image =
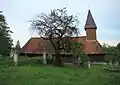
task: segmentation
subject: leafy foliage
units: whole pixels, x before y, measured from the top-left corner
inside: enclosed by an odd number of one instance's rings
[[[120,52],[120,43],[117,44],[117,48]]]
[[[80,57],[81,61],[81,63],[83,63],[88,60],[88,57],[83,50],[83,44],[81,43],[76,42],[72,42],[71,45],[71,51],[74,56],[78,58]]]
[[[52,64],[52,59],[50,57],[46,57],[46,60],[47,64]]]
[[[13,33],[7,25],[7,21],[6,23],[5,17],[1,12],[0,14],[0,42],[1,40],[0,47],[0,54],[3,55],[9,54],[10,50],[12,47],[13,43],[12,42],[13,40],[11,38],[11,33]]]
[[[118,43],[116,48],[116,52],[117,58],[120,62],[120,43]]]
[[[104,44],[103,47],[105,54],[105,60],[108,61],[112,60],[113,61],[117,61],[115,60],[119,61],[120,59],[120,55],[119,44],[116,46],[111,46],[107,44]]]
[[[51,13],[50,14],[46,14],[42,13],[34,20],[30,21],[32,22],[31,25],[30,29],[32,29],[36,31],[42,38],[50,41],[55,51],[56,55],[55,62],[56,60],[56,65],[60,65],[61,64],[60,59],[60,52],[61,50],[65,50],[69,51],[65,48],[69,47],[69,38],[78,34],[78,30],[77,25],[78,25],[78,21],[76,17],[77,16],[69,15],[68,16],[67,12],[66,8],[62,8],[64,9],[57,9],[51,10]]]

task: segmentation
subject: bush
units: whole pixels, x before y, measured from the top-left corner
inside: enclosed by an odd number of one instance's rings
[[[52,64],[52,59],[50,57],[46,57],[46,60],[47,64]]]
[[[43,64],[43,60],[42,55],[37,61],[38,64]]]

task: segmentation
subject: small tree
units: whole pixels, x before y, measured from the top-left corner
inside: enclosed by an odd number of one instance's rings
[[[120,63],[120,43],[118,43],[116,47],[116,51],[117,61],[119,61]]]
[[[120,52],[119,49],[119,44],[116,46],[112,46],[105,44],[104,43],[103,47],[105,54],[105,60],[108,61],[119,61]]]
[[[77,57],[77,59],[80,58],[80,61],[79,60],[78,63],[80,62],[81,63],[79,64],[84,64],[84,62],[88,60],[88,57],[83,50],[83,44],[81,43],[76,42],[72,42],[71,45],[71,51],[74,57]]]
[[[65,46],[68,46],[69,40],[69,38],[73,36],[78,34],[78,29],[77,27],[78,21],[76,17],[77,16],[69,15],[68,16],[67,12],[66,8],[62,8],[64,9],[58,9],[52,10],[50,14],[46,14],[42,13],[35,19],[37,20],[32,20],[31,23],[32,21],[30,29],[36,30],[39,33],[37,34],[41,36],[40,37],[46,40],[49,40],[51,43],[54,49],[56,54],[55,61],[55,65],[60,66],[61,64],[60,55],[60,51],[62,50],[66,50],[64,49],[68,47]]]

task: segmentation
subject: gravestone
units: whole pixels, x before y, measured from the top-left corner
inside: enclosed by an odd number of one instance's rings
[[[17,52],[14,52],[14,61],[16,67],[18,64],[18,56]]]
[[[90,70],[91,66],[90,61],[88,61],[88,67]]]
[[[118,67],[119,62],[117,61],[116,60],[115,66]]]
[[[46,51],[44,51],[43,54],[43,63],[46,64],[47,64],[46,59]]]
[[[14,57],[14,53],[12,49],[10,53],[10,58],[13,58]]]
[[[0,55],[0,60],[2,57],[2,55]]]
[[[111,67],[112,65],[112,61],[110,59],[109,64]]]
[[[50,52],[48,55],[50,58],[51,60],[52,58],[52,54]]]
[[[78,64],[79,66],[81,62],[81,58],[79,56],[77,60]]]

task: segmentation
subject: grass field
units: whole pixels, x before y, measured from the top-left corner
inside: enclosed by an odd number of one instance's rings
[[[115,73],[110,73],[103,70],[103,66],[101,65],[95,65],[90,69],[81,68],[71,67],[55,67],[51,66],[33,65],[29,65],[27,64],[18,66],[18,67],[13,66],[11,61],[5,60],[7,61],[1,60],[0,63],[0,85],[120,85],[120,77],[116,75],[119,75]]]

